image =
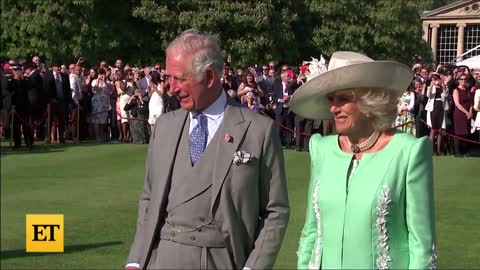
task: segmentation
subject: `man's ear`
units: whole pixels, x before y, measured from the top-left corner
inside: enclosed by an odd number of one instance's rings
[[[216,79],[216,75],[213,69],[209,67],[208,67],[206,71],[206,78],[207,86],[210,88],[212,88]]]

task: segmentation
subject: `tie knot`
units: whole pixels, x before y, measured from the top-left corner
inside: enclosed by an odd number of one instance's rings
[[[197,121],[199,125],[202,129],[206,127],[207,123],[207,118],[204,114],[200,113],[198,113],[192,117],[195,119],[197,119]]]

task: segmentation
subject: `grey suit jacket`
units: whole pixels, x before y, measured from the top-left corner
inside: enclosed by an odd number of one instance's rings
[[[209,157],[214,164],[211,208],[212,214],[237,269],[248,267],[252,269],[271,269],[274,263],[282,242],[289,219],[289,208],[283,155],[277,129],[272,120],[235,104],[233,100],[229,100],[224,114],[223,124],[218,131],[223,138],[227,132],[233,140],[223,140],[219,145],[215,156]],[[158,234],[163,223],[170,186],[172,169],[183,127],[189,114],[186,110],[180,109],[163,115],[158,119],[151,137],[147,157],[146,172],[143,191],[140,197],[137,229],[127,262],[131,263],[136,262],[144,269],[148,264],[155,238]],[[236,165],[232,164],[233,156],[237,150],[249,152],[256,158],[248,163]]]

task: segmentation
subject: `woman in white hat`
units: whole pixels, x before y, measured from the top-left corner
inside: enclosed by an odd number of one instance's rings
[[[399,63],[373,60],[360,54],[352,52],[337,52],[332,55],[328,71],[310,80],[298,89],[292,97],[290,107],[295,113],[309,119],[334,119],[336,128],[339,134],[323,137],[317,134],[310,138],[311,174],[306,218],[298,249],[298,269],[365,269],[380,268],[423,269],[436,267],[435,236],[431,142],[427,137],[418,139],[411,135],[391,128],[396,116],[398,98],[411,81],[413,76],[411,69]]]

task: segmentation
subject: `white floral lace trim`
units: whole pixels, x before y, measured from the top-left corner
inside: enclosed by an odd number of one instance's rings
[[[313,269],[317,270],[320,269],[321,245],[321,235],[320,212],[318,202],[318,184],[317,182],[312,198],[313,204],[313,208],[315,215],[317,227],[317,237],[315,246],[314,251],[314,258],[311,258],[309,264],[309,269]]]
[[[438,257],[436,253],[436,247],[434,243],[432,246],[432,254],[430,258],[430,264],[429,269],[431,270],[435,270],[437,269],[437,265]]]
[[[377,246],[378,250],[378,256],[376,260],[376,264],[378,269],[383,270],[389,269],[389,262],[392,260],[388,253],[389,251],[389,247],[387,241],[388,240],[386,224],[387,222],[388,209],[388,205],[391,201],[390,194],[390,189],[388,185],[384,185],[380,196],[378,200],[377,209],[377,217],[376,226],[378,233],[378,242]]]

